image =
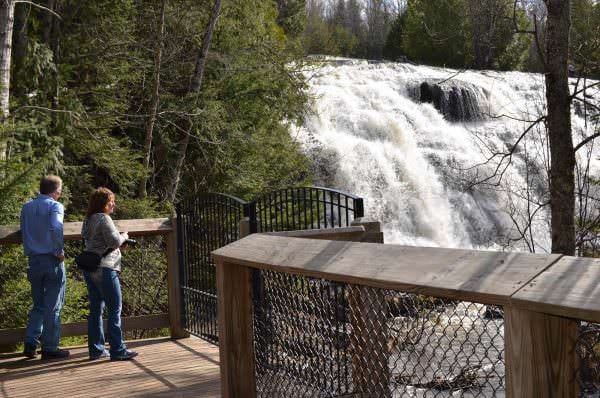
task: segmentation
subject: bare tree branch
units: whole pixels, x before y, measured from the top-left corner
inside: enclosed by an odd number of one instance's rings
[[[28,0],[15,0],[14,3],[23,3],[31,5],[35,7],[43,10],[48,12],[52,14],[59,19],[62,20],[62,18],[59,14],[52,10],[46,7]]]

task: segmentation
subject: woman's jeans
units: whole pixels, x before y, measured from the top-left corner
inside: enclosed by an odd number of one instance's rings
[[[89,306],[90,312],[88,318],[88,347],[90,356],[93,357],[101,354],[104,350],[105,341],[102,316],[105,305],[108,309],[107,330],[111,357],[121,355],[126,351],[126,347],[123,341],[121,327],[121,318],[122,298],[120,284],[117,271],[109,268],[101,267],[98,271],[90,273],[84,271],[84,277],[87,285],[89,300]]]
[[[50,255],[37,255],[29,257],[27,274],[31,287],[33,306],[29,313],[25,339],[25,343],[37,346],[40,336],[42,340],[42,351],[57,351],[60,337],[60,312],[64,303],[66,279],[64,263],[59,261],[57,257]]]

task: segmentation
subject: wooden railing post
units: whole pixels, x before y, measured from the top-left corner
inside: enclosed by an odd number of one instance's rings
[[[384,236],[381,230],[381,223],[378,221],[368,219],[363,217],[355,219],[351,222],[351,226],[361,226],[366,230],[361,240],[362,242],[379,243],[384,243]]]
[[[575,350],[579,329],[579,322],[572,319],[525,310],[507,306],[504,313],[505,317],[505,338],[507,397],[512,398],[575,398],[579,396],[579,383],[577,379],[578,357]]]
[[[240,220],[239,227],[239,238],[241,239],[249,235],[250,233],[250,222],[249,217],[245,217]]]
[[[352,375],[355,391],[365,397],[375,396],[384,398],[392,395],[389,386],[390,381],[389,358],[389,353],[387,345],[387,329],[385,321],[381,321],[382,316],[386,316],[387,308],[383,290],[359,286],[352,286],[349,290],[349,314],[353,332],[350,336],[352,359]]]
[[[256,397],[256,390],[253,340],[252,279],[252,269],[247,267],[229,263],[217,258],[216,265],[218,300],[219,343],[222,396],[226,398],[235,398],[239,397],[252,398]]]
[[[182,296],[177,245],[177,222],[175,217],[171,217],[172,230],[166,236],[167,258],[168,297],[170,331],[171,337],[175,339],[189,337],[189,334],[184,330],[182,322]]]

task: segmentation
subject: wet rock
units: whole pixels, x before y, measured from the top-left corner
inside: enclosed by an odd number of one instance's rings
[[[484,317],[486,319],[503,319],[504,316],[502,308],[497,306],[488,305],[485,310]]]
[[[419,88],[413,97],[422,103],[430,103],[443,114],[445,118],[453,122],[460,121],[474,121],[483,119],[484,115],[483,108],[485,104],[480,95],[476,92],[474,87],[457,82],[453,85],[449,84],[440,85],[435,83],[423,82],[419,86]]]

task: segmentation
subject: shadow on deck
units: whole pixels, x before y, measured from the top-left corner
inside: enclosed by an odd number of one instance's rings
[[[67,360],[43,361],[39,359],[27,360],[19,354],[0,354],[0,397],[41,397],[45,396],[86,397],[220,397],[219,360],[219,349],[195,337],[176,340],[165,338],[128,342],[128,346],[141,354],[132,361],[112,362],[107,359],[89,361],[86,347],[71,348],[71,357]]]

